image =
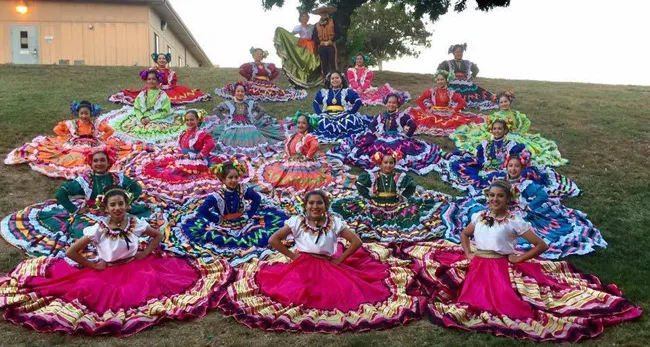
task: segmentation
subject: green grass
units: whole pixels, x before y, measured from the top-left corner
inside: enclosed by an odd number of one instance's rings
[[[585,195],[567,201],[568,205],[584,211],[601,230],[610,247],[590,255],[568,259],[584,271],[597,274],[604,283],[617,283],[628,298],[646,310],[650,309],[650,241],[648,236],[650,189],[650,87],[478,79],[479,84],[492,91],[515,89],[517,93],[515,107],[528,115],[535,131],[547,138],[556,140],[563,155],[571,161],[559,171],[572,177],[584,191]],[[364,346],[368,345],[415,346],[533,346],[533,343],[440,328],[425,320],[385,331],[358,334],[320,335],[270,333],[249,329],[214,311],[201,319],[188,322],[167,322],[126,339],[107,337],[92,338],[57,334],[41,334],[4,322],[0,323],[0,346],[7,346],[231,346]],[[119,107],[105,101],[108,95],[124,88],[139,88],[142,84],[134,67],[112,67],[10,66],[0,66],[0,128],[2,132],[0,151],[3,157],[11,150],[38,135],[50,135],[55,124],[70,117],[68,108],[71,101],[85,99],[98,103],[108,111]],[[30,170],[28,166],[0,166],[0,215],[4,216],[27,205],[50,198],[62,181],[50,179]],[[641,321],[607,329],[602,337],[581,344],[585,346],[646,346],[650,344],[650,323],[645,317]],[[239,78],[235,69],[200,69],[180,68],[180,83],[212,93],[214,88]],[[426,75],[378,72],[375,79],[408,90],[416,97],[431,84],[432,76]],[[296,110],[312,110],[309,99],[297,102],[264,105],[269,112],[278,116],[292,115]],[[10,271],[22,258],[21,252],[0,241],[0,272]],[[451,189],[434,174],[416,180],[426,187],[450,193]],[[446,139],[432,139],[447,149],[453,149],[453,144]],[[210,110],[222,100],[216,99],[198,106]],[[382,108],[364,109],[368,114],[377,114]],[[279,84],[286,87],[288,83],[282,78]]]

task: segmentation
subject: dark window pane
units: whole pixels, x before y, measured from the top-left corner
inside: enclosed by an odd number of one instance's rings
[[[21,49],[28,49],[28,32],[26,31],[20,31],[20,43]]]

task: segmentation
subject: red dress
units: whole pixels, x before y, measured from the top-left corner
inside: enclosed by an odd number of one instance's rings
[[[246,84],[248,89],[247,96],[250,100],[269,102],[285,102],[303,99],[307,96],[307,91],[303,90],[297,90],[292,88],[282,89],[275,85],[272,81],[281,73],[273,63],[251,62],[240,65],[239,74],[247,80]],[[216,94],[224,98],[229,99],[233,99],[233,85],[229,84],[222,88],[215,89]]]
[[[211,100],[211,96],[202,92],[198,89],[193,90],[187,86],[177,85],[177,74],[169,68],[161,68],[157,66],[153,68],[165,75],[161,83],[160,89],[164,91],[169,97],[173,105],[185,104]],[[133,105],[135,98],[137,97],[141,90],[134,90],[126,89],[109,97],[109,101],[124,104]],[[146,89],[145,86],[142,90]]]
[[[456,130],[460,125],[474,123],[483,123],[485,119],[484,115],[461,111],[466,106],[466,102],[461,95],[446,88],[437,88],[425,91],[417,100],[419,108],[409,108],[406,112],[414,118],[418,127],[418,132],[435,136],[447,136]],[[457,106],[453,107],[452,101]]]

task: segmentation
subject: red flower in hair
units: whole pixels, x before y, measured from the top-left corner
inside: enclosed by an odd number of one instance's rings
[[[376,152],[372,157],[372,161],[378,166],[382,163],[383,159],[386,155],[388,155],[394,158],[395,162],[396,163],[403,158],[403,156],[401,152],[397,151],[392,151],[392,150],[385,153],[384,153],[380,151]]]
[[[108,146],[99,146],[101,147],[96,147],[89,151],[86,155],[86,163],[88,166],[92,166],[93,158],[95,154],[99,153],[103,153],[107,156],[109,168],[116,162],[117,157],[117,153],[112,147]]]

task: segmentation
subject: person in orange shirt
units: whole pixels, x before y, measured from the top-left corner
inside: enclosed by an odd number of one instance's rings
[[[101,108],[86,101],[81,101],[80,103],[72,102],[71,109],[72,114],[77,116],[78,119],[61,121],[57,124],[53,130],[58,136],[74,142],[91,142],[95,144],[101,139],[107,139],[114,134],[114,130],[104,122],[100,123],[96,128],[92,118],[96,116],[101,112]]]
[[[330,14],[336,12],[336,8],[328,6],[323,6],[313,11],[312,13],[321,16],[319,22],[315,25],[312,38],[318,46],[318,51],[321,62],[321,72],[323,77],[327,76],[330,72],[336,71],[338,63],[337,56],[337,49],[335,41],[340,35],[339,27],[335,23],[333,19],[331,19]]]

